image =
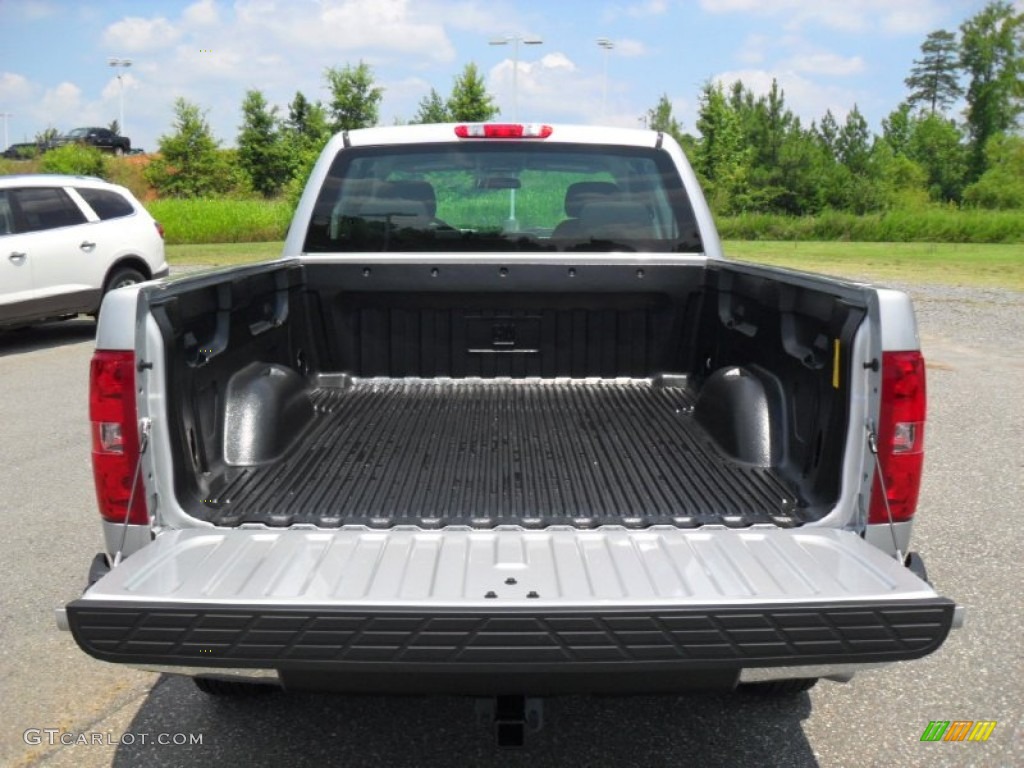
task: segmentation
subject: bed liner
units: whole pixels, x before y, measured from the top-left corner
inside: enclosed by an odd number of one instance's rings
[[[356,379],[338,376],[344,386],[322,386],[310,391],[316,417],[279,460],[260,466],[228,467],[222,486],[204,505],[203,516],[214,524],[228,526],[257,523],[275,527],[306,524],[329,528],[352,524],[383,528],[411,524],[428,529],[453,525],[487,528],[510,524],[531,528],[563,524],[585,529],[610,524],[638,527],[665,524],[688,528],[716,523],[741,528],[755,524],[798,525],[809,515],[794,492],[772,469],[738,462],[723,453],[692,416],[693,396],[684,386],[666,386],[662,379]]]

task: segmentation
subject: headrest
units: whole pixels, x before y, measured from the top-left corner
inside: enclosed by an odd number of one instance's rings
[[[434,188],[429,182],[420,180],[402,180],[390,182],[385,194],[388,198],[414,201],[422,204],[427,216],[434,217],[436,213],[436,196]]]
[[[579,217],[583,207],[586,203],[591,202],[596,198],[602,198],[619,193],[618,185],[610,182],[592,181],[572,183],[567,189],[565,197],[564,207],[566,215],[573,218]]]

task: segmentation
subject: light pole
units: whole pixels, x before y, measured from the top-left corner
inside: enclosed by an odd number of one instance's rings
[[[608,81],[608,59],[611,51],[615,47],[614,42],[607,38],[597,38],[597,45],[604,50],[604,63],[603,84],[602,107],[602,119],[607,121],[607,103]]]
[[[108,60],[109,65],[117,70],[117,78],[119,82],[120,109],[119,122],[119,134],[122,136],[126,135],[124,121],[124,114],[123,81],[122,77],[123,71],[132,65],[132,59],[110,57]]]
[[[6,112],[1,112],[0,116],[3,120],[4,130],[4,149],[7,149],[9,146],[8,133],[8,119],[14,116],[12,113]]]
[[[518,69],[518,48],[520,43],[527,45],[539,45],[543,43],[542,39],[535,37],[526,37],[519,35],[507,35],[502,38],[496,38],[489,41],[489,45],[500,46],[511,44],[513,47],[513,120],[518,122],[518,95],[517,91]]]
[[[519,35],[507,35],[502,38],[496,38],[489,41],[489,45],[500,46],[511,44],[513,48],[513,121],[518,123],[518,63],[519,59],[518,52],[519,44],[530,45],[540,45],[544,42],[538,37],[526,37]],[[506,231],[517,232],[519,228],[516,216],[516,191],[513,187],[510,191],[510,204],[509,217],[505,224]]]

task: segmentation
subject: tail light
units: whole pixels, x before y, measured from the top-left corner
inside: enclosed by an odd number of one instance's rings
[[[135,400],[135,361],[133,352],[97,350],[91,360],[89,408],[92,432],[92,456],[95,486],[100,514],[106,520],[119,523],[147,524],[148,520],[142,476],[135,477],[140,453],[137,414]],[[131,499],[131,510],[127,509]]]
[[[162,240],[165,236],[165,231],[163,225],[158,221],[154,220],[154,224],[157,231]]]
[[[910,521],[916,510],[923,468],[926,408],[926,383],[924,359],[919,351],[884,352],[882,363],[882,390],[877,442],[880,473],[884,481],[884,491],[876,474],[868,517],[868,523],[888,523],[890,510],[893,522]]]
[[[455,135],[460,138],[486,138],[509,139],[534,138],[546,139],[554,132],[552,126],[537,124],[513,124],[479,123],[477,124],[462,124],[455,126]]]

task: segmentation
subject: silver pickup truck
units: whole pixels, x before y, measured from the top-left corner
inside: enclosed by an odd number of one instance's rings
[[[100,317],[90,396],[96,489],[108,547],[93,563],[87,590],[57,616],[86,653],[105,661],[194,676],[205,692],[229,692],[252,680],[297,689],[390,693],[452,693],[512,700],[568,693],[644,693],[757,686],[774,694],[805,690],[819,678],[844,680],[867,666],[919,658],[938,649],[962,611],[932,588],[909,545],[921,474],[925,431],[925,375],[911,302],[904,293],[725,259],[708,207],[679,145],[660,132],[556,125],[468,124],[377,128],[342,133],[329,142],[311,176],[279,260],[120,289],[106,296]],[[515,739],[529,706],[502,724]]]

